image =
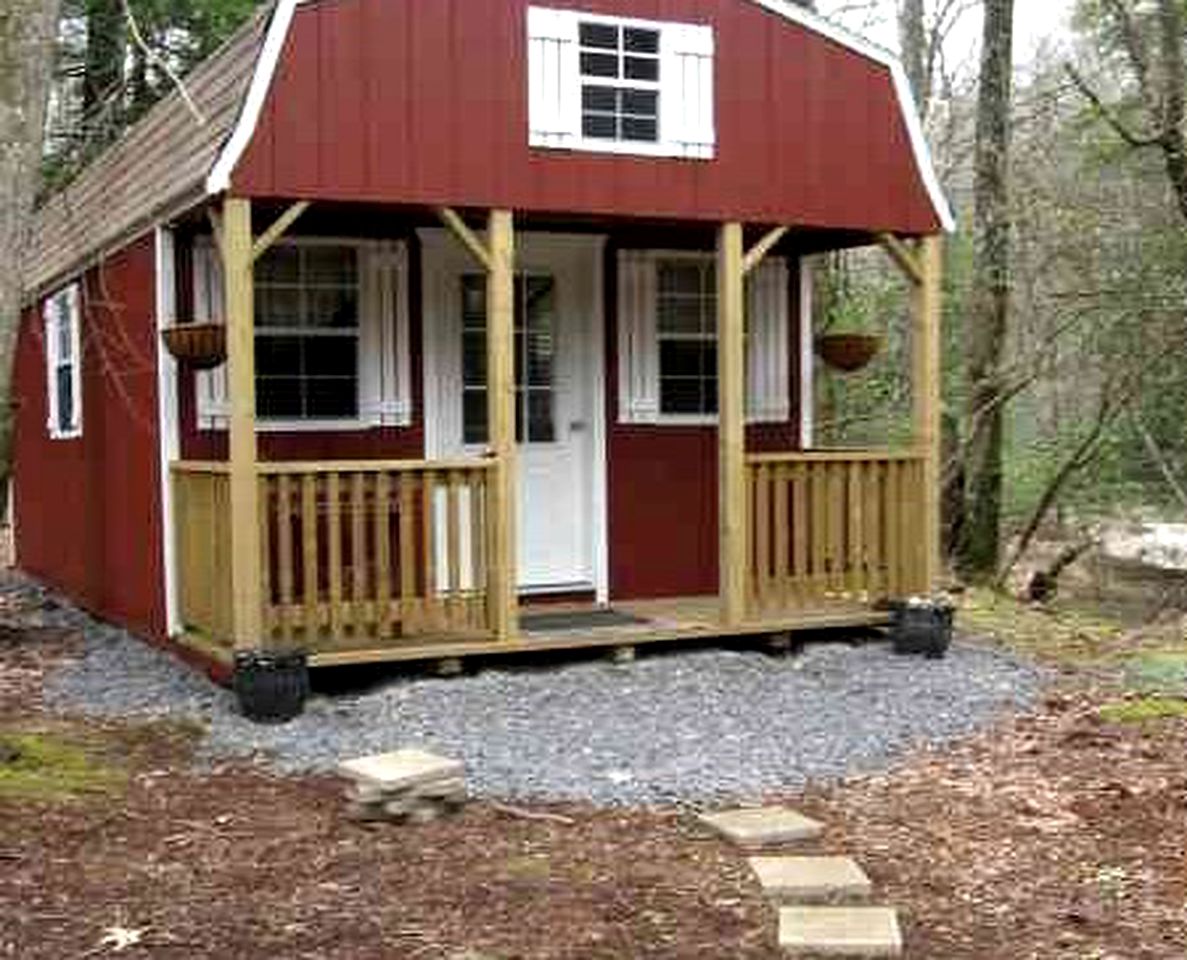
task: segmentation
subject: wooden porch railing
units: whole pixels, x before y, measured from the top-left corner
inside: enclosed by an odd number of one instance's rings
[[[489,461],[259,463],[263,642],[316,650],[347,644],[354,646],[422,635],[488,636],[487,586]],[[217,638],[229,637],[229,509],[226,464],[175,464],[179,567],[183,621]],[[201,533],[214,520],[209,536]]]
[[[921,523],[923,472],[923,457],[910,453],[839,451],[806,453],[754,454],[747,456],[748,598],[752,614],[765,614],[830,599],[874,600],[885,597],[900,597],[926,590]]]

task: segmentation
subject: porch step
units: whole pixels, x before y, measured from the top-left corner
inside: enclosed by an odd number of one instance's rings
[[[823,833],[824,825],[782,805],[773,807],[747,808],[717,813],[700,815],[700,820],[738,845],[751,848],[817,839]]]
[[[803,904],[812,903],[826,903],[866,899],[873,889],[870,879],[858,864],[850,857],[751,857],[749,862],[767,896],[778,902]]]
[[[896,958],[903,955],[903,943],[896,909],[884,907],[797,906],[780,908],[778,938],[779,946],[791,957]]]

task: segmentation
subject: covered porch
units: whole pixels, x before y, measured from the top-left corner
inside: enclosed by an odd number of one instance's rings
[[[475,455],[408,458],[290,460],[261,457],[257,428],[254,264],[304,215],[309,203],[291,204],[256,233],[249,200],[228,197],[212,220],[224,286],[228,402],[226,459],[171,459],[174,595],[180,641],[226,661],[237,651],[301,649],[319,666],[757,635],[885,623],[885,600],[927,593],[936,579],[939,543],[937,481],[940,240],[873,236],[900,266],[912,289],[913,441],[903,450],[763,450],[746,447],[746,277],[788,238],[787,227],[722,223],[715,230],[717,591],[649,599],[620,595],[608,587],[587,595],[523,596],[518,579],[523,445],[517,443],[516,294],[518,228],[512,211],[493,210],[464,217],[448,207],[432,211],[472,269],[484,276],[486,402],[484,444]],[[642,500],[666,496],[658,487],[633,491]]]

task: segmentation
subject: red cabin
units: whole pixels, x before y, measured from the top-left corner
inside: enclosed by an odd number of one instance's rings
[[[189,101],[169,96],[40,212],[29,259],[33,298],[23,318],[16,369],[15,511],[18,565],[106,619],[227,663],[235,650],[304,649],[314,665],[774,632],[881,621],[885,600],[929,592],[936,574],[939,235],[951,225],[901,67],[888,55],[782,0],[278,0],[186,79]],[[811,259],[820,252],[879,242],[914,287],[915,441],[904,450],[820,450],[813,447]]]

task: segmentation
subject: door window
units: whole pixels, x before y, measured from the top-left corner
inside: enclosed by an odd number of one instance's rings
[[[556,440],[554,375],[555,347],[555,278],[547,274],[518,273],[515,280],[514,321],[516,381],[516,436],[519,443],[551,443]],[[462,276],[462,346],[463,435],[466,445],[487,443],[486,278],[479,273]]]

